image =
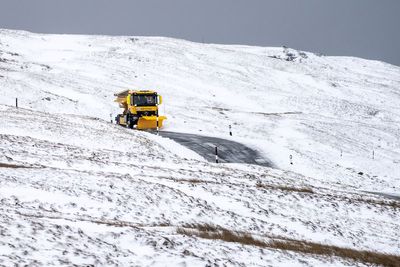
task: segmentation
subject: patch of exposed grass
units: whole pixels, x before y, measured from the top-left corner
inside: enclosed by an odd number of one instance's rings
[[[174,179],[175,182],[185,182],[193,184],[203,183],[207,183],[208,182],[203,180],[197,179]]]
[[[400,209],[400,201],[392,200],[379,200],[370,198],[366,198],[359,196],[351,197],[340,195],[324,194],[320,194],[315,192],[310,188],[303,188],[293,187],[282,185],[274,185],[264,184],[258,181],[255,187],[276,190],[280,190],[290,192],[297,192],[302,193],[315,194],[324,197],[334,198],[343,201],[354,204],[355,203],[362,203],[369,204],[375,206],[381,206],[388,207],[396,209]]]
[[[206,184],[210,183],[214,184],[216,183],[215,181],[211,181],[203,180],[195,178],[177,178],[165,176],[150,176],[153,177],[161,179],[166,179],[175,182],[183,182],[193,184],[199,184],[203,183]]]
[[[305,193],[309,193],[311,194],[315,192],[310,188],[304,188],[292,187],[281,185],[270,185],[264,184],[260,182],[256,182],[256,187],[261,188],[272,189],[285,191],[296,192]]]
[[[272,240],[268,242],[254,238],[251,234],[233,231],[223,228],[207,224],[197,224],[193,225],[188,225],[177,228],[177,233],[192,236],[196,236],[202,238],[214,240],[221,240],[227,242],[234,242],[245,245],[251,245],[264,248],[277,249],[301,253],[317,255],[328,257],[334,256],[367,264],[375,264],[383,266],[392,267],[399,266],[400,260],[400,256],[368,251],[321,244],[312,242],[288,239]]]
[[[323,194],[322,196],[335,199],[338,199],[345,202],[353,204],[358,203],[363,203],[368,204],[374,206],[380,206],[392,208],[396,209],[400,209],[400,201],[392,200],[384,200],[369,198],[364,197],[360,196],[351,197],[338,195],[327,194]]]
[[[194,235],[203,238],[208,239],[221,240],[227,242],[235,242],[247,245],[263,246],[264,244],[263,242],[253,238],[250,234],[244,233],[233,232],[223,228],[217,228],[214,226],[206,224],[199,225],[193,225],[191,229],[188,229],[184,227],[179,227],[176,232],[180,234],[190,235]]]
[[[299,241],[293,240],[291,241],[272,241],[269,245],[270,249],[271,248],[286,250],[303,253],[310,254],[332,257],[335,256],[367,264],[374,264],[391,267],[399,266],[400,260],[399,256],[381,253],[362,250],[358,250],[349,248],[345,248],[304,241]]]
[[[360,198],[362,197],[358,197],[353,200],[354,201],[367,203],[372,205],[385,206],[391,207],[396,209],[400,209],[400,203],[399,201],[391,200],[384,200],[368,199]],[[351,202],[351,200],[348,201]]]
[[[396,209],[400,209],[400,202],[398,201],[391,201],[384,204],[387,206],[389,206]]]
[[[0,163],[0,168],[29,168],[31,167],[20,165],[10,164],[4,163]]]

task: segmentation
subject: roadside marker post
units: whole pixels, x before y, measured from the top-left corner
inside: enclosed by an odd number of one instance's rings
[[[17,109],[18,107],[18,98],[16,98],[15,103]]]
[[[216,145],[215,148],[215,159],[216,163],[219,163],[218,154],[218,149]]]
[[[293,156],[291,154],[289,157],[290,160],[290,164],[293,165],[293,160],[292,162]]]
[[[231,137],[232,135],[232,129],[230,128],[232,128],[230,124],[229,126],[229,132]]]

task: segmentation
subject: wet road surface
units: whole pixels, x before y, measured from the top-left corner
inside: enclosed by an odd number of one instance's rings
[[[181,133],[164,131],[160,131],[159,135],[163,137],[169,138],[186,147],[194,151],[203,157],[208,161],[215,162],[215,146],[219,147],[218,148],[219,163],[243,163],[259,165],[269,167],[273,167],[272,162],[262,156],[256,151],[240,143],[225,139],[212,137],[193,134]]]

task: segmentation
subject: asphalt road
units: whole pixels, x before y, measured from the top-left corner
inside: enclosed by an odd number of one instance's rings
[[[243,163],[252,164],[270,167],[273,167],[272,162],[262,156],[256,151],[240,143],[225,139],[206,136],[199,135],[164,131],[159,131],[160,136],[169,138],[186,147],[194,151],[205,158],[207,160],[211,162],[215,162],[215,145],[218,149],[219,163]]]
[[[169,138],[194,151],[205,158],[207,160],[211,162],[215,162],[215,146],[218,146],[218,152],[219,162],[224,163],[242,163],[259,165],[269,167],[274,167],[273,163],[269,160],[263,157],[256,151],[240,143],[226,139],[212,137],[200,135],[164,131],[160,131],[159,135],[163,137]],[[366,192],[369,193],[379,195],[386,198],[400,201],[400,195],[389,194],[378,192]]]

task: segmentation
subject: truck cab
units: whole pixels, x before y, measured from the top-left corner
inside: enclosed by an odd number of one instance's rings
[[[125,126],[129,128],[144,129],[157,129],[162,127],[163,121],[167,118],[164,116],[159,116],[159,107],[162,103],[162,97],[154,91],[144,90],[126,90],[121,92],[114,94],[116,97],[115,102],[118,102],[120,107],[124,109],[122,114],[117,115],[116,120],[117,124]]]

